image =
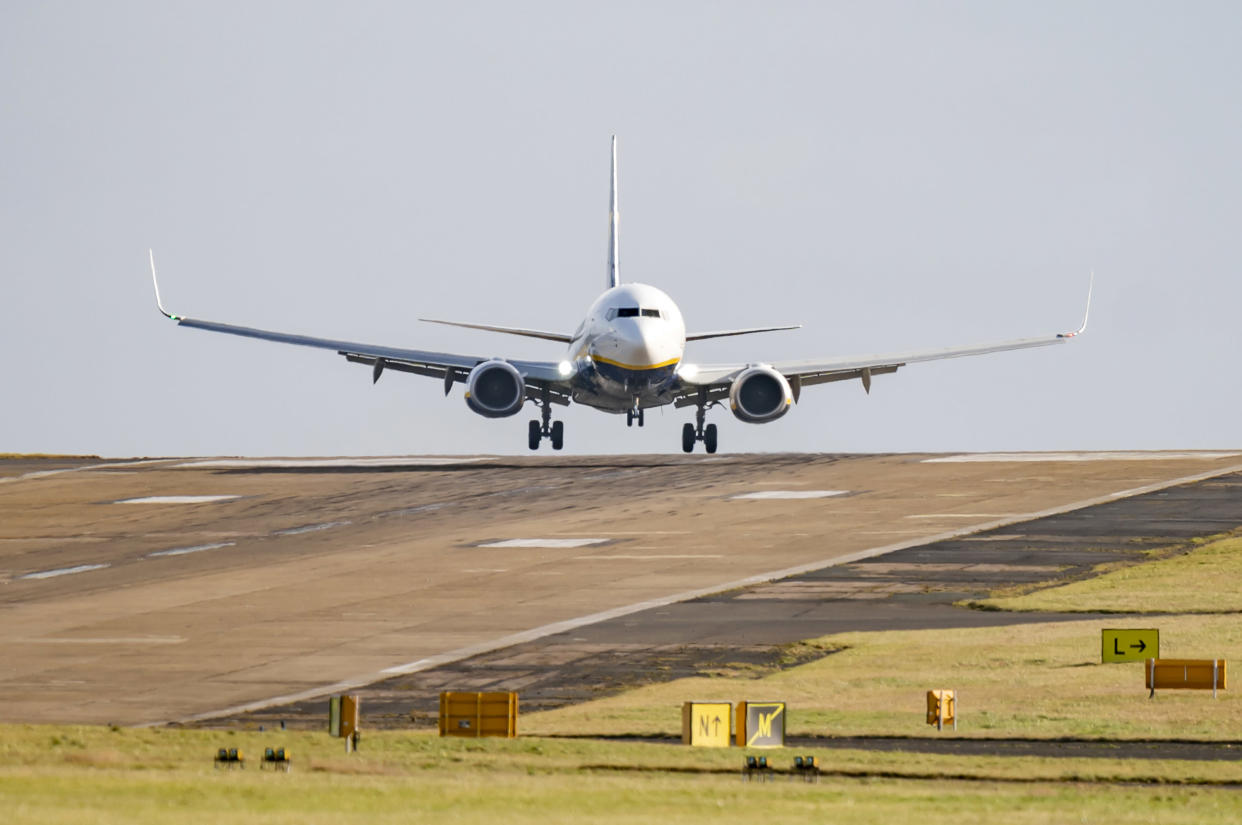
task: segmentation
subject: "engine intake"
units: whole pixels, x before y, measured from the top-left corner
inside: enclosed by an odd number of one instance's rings
[[[501,360],[491,360],[476,365],[468,375],[465,399],[468,407],[476,413],[489,418],[498,418],[516,415],[521,409],[525,400],[525,383],[521,375],[513,365]]]
[[[786,413],[793,401],[790,385],[783,375],[771,367],[758,366],[747,369],[735,379],[731,386],[729,396],[730,408],[738,420],[750,423],[764,423],[778,419]]]

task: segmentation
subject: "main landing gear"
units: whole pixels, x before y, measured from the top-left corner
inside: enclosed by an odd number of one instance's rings
[[[541,409],[541,421],[531,420],[528,425],[528,445],[531,450],[537,450],[543,437],[549,438],[553,449],[558,451],[562,449],[564,441],[564,427],[561,421],[551,422],[552,411],[548,393],[545,391],[541,400],[537,402]]]
[[[684,452],[689,453],[693,452],[696,441],[702,441],[707,453],[712,454],[716,453],[718,444],[717,426],[713,424],[704,425],[706,408],[706,393],[701,391],[696,413],[696,423],[692,424],[688,422],[684,424],[682,432],[682,448]]]

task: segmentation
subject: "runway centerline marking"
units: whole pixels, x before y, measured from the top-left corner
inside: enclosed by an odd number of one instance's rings
[[[593,555],[575,556],[573,560],[647,560],[676,559],[715,559],[724,558],[719,554],[658,554],[644,555],[630,554],[626,555],[618,554],[614,555],[602,554]]]
[[[118,500],[115,504],[188,504],[211,503],[239,499],[241,495],[167,495],[163,496],[152,496]]]
[[[173,548],[165,550],[152,552],[146,555],[149,558],[179,556],[193,553],[207,551],[226,547],[235,546],[236,542],[229,541],[206,544]]]
[[[1117,494],[1106,494],[1010,518],[959,527],[933,535],[925,535],[826,559],[822,559],[779,570],[765,572],[684,592],[669,594],[603,611],[551,623],[447,651],[383,670],[296,692],[196,714],[177,720],[165,720],[146,723],[140,727],[150,727],[174,721],[189,723],[244,713],[289,703],[308,700],[363,687],[393,675],[417,672],[647,610],[800,575],[829,567],[843,565],[911,548],[953,539],[1010,525],[1058,515],[1117,500]],[[1145,494],[1221,476],[1242,472],[1242,463],[1213,469],[1193,475],[1154,483],[1129,491],[1130,495]]]
[[[985,513],[971,513],[955,514],[948,513],[944,514],[924,514],[908,515],[904,517],[907,519],[928,519],[951,518],[1004,518],[1017,515],[1012,513],[991,514]]]
[[[350,520],[312,524],[279,530],[272,532],[276,536],[289,536],[321,531],[352,524]]]
[[[110,564],[104,563],[98,564],[89,564],[51,570],[35,572],[16,577],[24,580],[28,579],[33,580],[45,579],[91,571],[110,567]]]
[[[730,499],[759,500],[779,500],[786,499],[790,500],[811,499],[834,497],[848,494],[851,491],[841,490],[804,490],[800,491],[782,490],[771,490],[732,495]]]
[[[475,545],[480,548],[497,549],[524,548],[571,549],[607,543],[610,539],[604,538],[530,538],[526,539],[511,539]]]

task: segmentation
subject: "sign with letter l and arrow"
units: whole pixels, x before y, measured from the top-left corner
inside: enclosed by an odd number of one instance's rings
[[[1101,659],[1103,663],[1142,661],[1152,658],[1159,658],[1159,629],[1102,629],[1101,634]]]

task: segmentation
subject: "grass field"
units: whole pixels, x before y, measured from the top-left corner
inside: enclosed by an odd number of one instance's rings
[[[317,823],[454,821],[463,823],[696,822],[726,818],[863,823],[905,821],[916,811],[921,823],[1006,822],[1230,822],[1242,817],[1242,797],[1229,788],[1192,783],[1237,781],[1242,775],[1233,764],[1104,760],[956,758],[825,750],[817,752],[829,774],[813,785],[780,777],[769,783],[740,781],[740,751],[711,751],[668,745],[529,738],[514,740],[442,740],[430,734],[387,732],[365,737],[360,753],[346,757],[337,740],[311,733],[230,734],[226,732],[25,726],[6,726],[0,758],[0,808],[7,823],[109,823],[204,822]],[[265,744],[290,748],[296,759],[293,772],[214,769],[210,758],[217,746],[238,747],[258,755]],[[1113,782],[1141,780],[1164,776],[1169,784],[1154,787],[1126,786],[1122,796]],[[900,778],[935,774],[979,780]],[[777,765],[787,765],[792,755],[768,752]]]
[[[1242,763],[1226,761],[944,756],[828,749],[767,752],[776,766],[787,767],[795,753],[815,752],[827,772],[820,782],[742,782],[740,749],[717,750],[579,737],[678,734],[682,701],[786,701],[789,734],[945,736],[924,724],[924,693],[933,687],[959,690],[960,737],[1242,740],[1242,704],[1232,693],[1168,692],[1148,700],[1140,664],[1100,665],[1100,629],[1115,626],[1159,626],[1163,656],[1237,658],[1242,649],[1241,597],[1230,588],[1242,570],[1242,539],[1228,538],[1180,552],[1156,552],[1147,564],[1109,571],[1098,578],[1033,593],[988,600],[992,609],[1123,611],[1159,604],[1182,614],[966,630],[842,634],[807,643],[832,653],[809,664],[758,678],[747,667],[650,687],[590,703],[522,717],[518,740],[444,740],[427,731],[364,733],[361,753],[346,756],[340,741],[319,733],[0,725],[0,808],[5,823],[194,823],[234,819],[252,823],[451,822],[470,823],[677,823],[739,818],[768,821],[903,822],[916,815],[920,823],[1222,823],[1242,821]],[[236,747],[256,758],[266,745],[291,749],[294,771],[216,770],[211,758],[218,747]]]
[[[789,734],[936,736],[924,720],[926,690],[945,688],[958,690],[961,718],[957,735],[999,737],[1080,737],[1242,739],[1242,699],[1227,690],[1217,699],[1197,691],[1167,692],[1148,699],[1142,663],[1100,665],[1100,630],[1118,622],[1084,621],[956,631],[921,631],[841,634],[821,641],[846,648],[819,661],[763,678],[695,678],[651,686],[621,695],[525,717],[522,731],[541,734],[610,735],[626,734],[677,735],[680,730],[680,706],[683,701],[785,701],[789,705],[787,727]],[[1161,629],[1162,656],[1237,660],[1242,651],[1242,625],[1235,617],[1195,616],[1143,621]]]

